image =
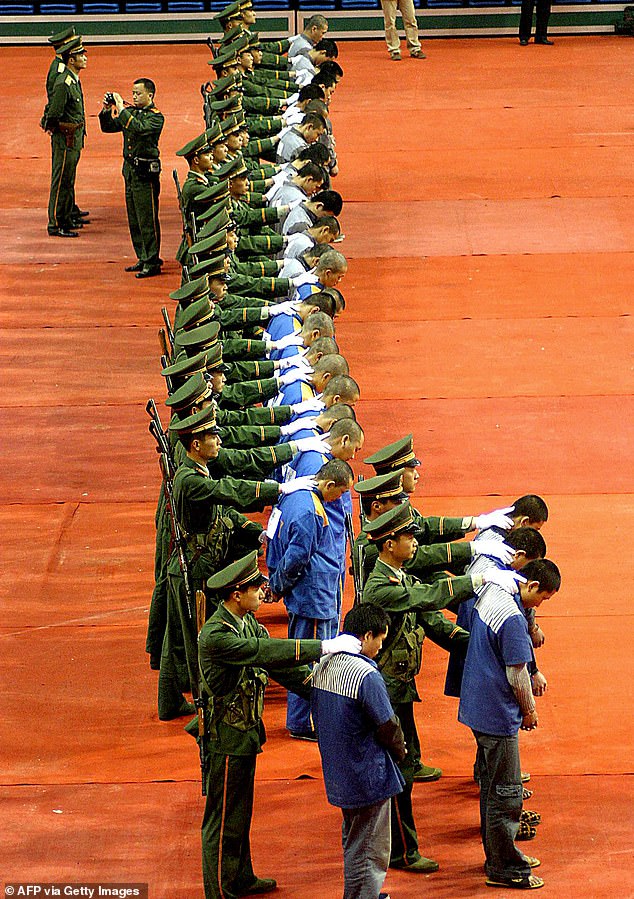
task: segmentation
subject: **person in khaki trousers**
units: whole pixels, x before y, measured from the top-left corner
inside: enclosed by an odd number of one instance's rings
[[[419,59],[426,58],[421,46],[418,34],[418,27],[413,0],[380,0],[384,16],[386,44],[392,61],[401,61],[400,40],[396,26],[397,11],[400,11],[406,36],[407,47],[412,58]]]

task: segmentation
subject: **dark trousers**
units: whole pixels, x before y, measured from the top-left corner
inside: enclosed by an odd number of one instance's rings
[[[156,516],[155,565],[155,584],[150,605],[146,643],[146,651],[156,662],[160,657],[167,621],[168,585],[167,569],[171,548],[171,524],[162,489],[161,491]]]
[[[125,184],[125,195],[129,229],[133,247],[139,262],[149,265],[159,264],[160,259],[160,225],[158,216],[159,206],[160,182],[159,176],[152,176],[150,180],[142,180],[127,161],[124,161],[123,172]]]
[[[288,639],[317,639],[322,640],[336,637],[338,629],[338,618],[334,618],[326,620],[309,618],[289,613],[288,634]],[[310,713],[310,702],[290,691],[287,696],[287,709],[286,726],[288,730],[295,732],[305,732],[312,729],[312,723]]]
[[[480,817],[482,841],[486,857],[485,870],[488,876],[504,879],[527,876],[532,872],[524,856],[515,845],[522,808],[522,791],[518,739],[518,734],[506,737],[495,736],[473,731],[478,747],[477,763],[480,783]]]
[[[232,899],[244,893],[255,880],[251,859],[249,834],[252,816],[256,755],[232,756],[210,753],[210,762],[205,809],[202,824],[202,862],[205,899]]]
[[[550,0],[522,0],[519,29],[519,35],[520,39],[529,39],[531,35],[533,12],[536,6],[536,18],[535,39],[542,39],[546,37],[551,9],[551,5]]]
[[[184,701],[183,692],[190,692],[193,679],[198,677],[197,644],[196,622],[191,619],[182,577],[176,555],[172,554],[168,566],[167,591],[167,604],[161,653],[158,686],[158,713],[160,718],[169,718],[174,716],[182,706]],[[198,585],[194,584],[191,589],[195,590]]]
[[[409,863],[417,861],[420,856],[417,834],[412,805],[413,774],[420,761],[420,750],[417,763],[410,749],[418,744],[412,702],[404,703],[392,703],[394,710],[400,721],[407,748],[407,754],[399,766],[405,782],[402,792],[391,800],[391,862],[405,861]]]
[[[48,232],[59,228],[71,231],[74,202],[74,188],[77,168],[81,150],[67,148],[65,137],[59,133],[53,133],[51,137],[52,160],[51,169],[51,183],[48,208]]]

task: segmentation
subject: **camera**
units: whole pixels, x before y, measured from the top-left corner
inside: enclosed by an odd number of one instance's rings
[[[104,105],[114,105],[115,103],[113,92],[110,91],[105,93],[104,100]]]

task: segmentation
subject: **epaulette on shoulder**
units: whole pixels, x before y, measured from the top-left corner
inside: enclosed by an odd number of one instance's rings
[[[157,108],[153,106],[150,109],[151,112],[160,114],[160,110]]]
[[[400,579],[394,576],[388,576],[388,580],[392,583],[399,584],[401,583]]]
[[[65,79],[65,84],[70,85],[72,85],[74,80],[72,76],[69,74],[68,74]]]

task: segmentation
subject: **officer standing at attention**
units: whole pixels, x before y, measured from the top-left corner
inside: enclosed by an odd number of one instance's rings
[[[71,25],[55,33],[48,38],[48,41],[56,52],[50,65],[46,81],[47,100],[50,101],[55,83],[58,77],[67,70],[61,55],[63,45],[68,41],[76,37],[75,27]]]
[[[361,646],[357,638],[345,634],[330,640],[296,640],[272,639],[254,615],[263,599],[262,585],[265,580],[258,569],[256,550],[218,572],[206,584],[223,599],[201,630],[199,637],[199,661],[202,691],[208,696],[209,763],[205,811],[202,824],[202,856],[205,899],[235,899],[240,896],[272,892],[278,886],[273,878],[257,878],[252,867],[249,836],[252,815],[256,759],[266,738],[262,717],[265,688],[269,674],[283,686],[309,697],[311,671],[307,664],[318,660],[322,654],[340,652],[358,654]]]
[[[160,227],[158,214],[161,170],[158,143],[164,124],[164,115],[154,106],[155,84],[148,78],[138,78],[132,86],[133,106],[126,105],[120,95],[115,92],[107,93],[104,98],[104,104],[99,116],[101,131],[110,133],[121,131],[123,135],[123,172],[129,228],[132,242],[138,261],[125,270],[135,272],[138,279],[160,275],[163,261],[160,257]]]
[[[82,226],[82,213],[76,208],[74,190],[77,166],[84,143],[85,131],[85,116],[83,95],[80,83],[80,72],[87,66],[87,55],[80,36],[75,36],[62,43],[58,50],[64,69],[58,75],[55,81],[40,124],[51,135],[52,157],[51,183],[48,210],[48,232],[50,236],[65,237],[78,237],[77,231],[73,229]]]

